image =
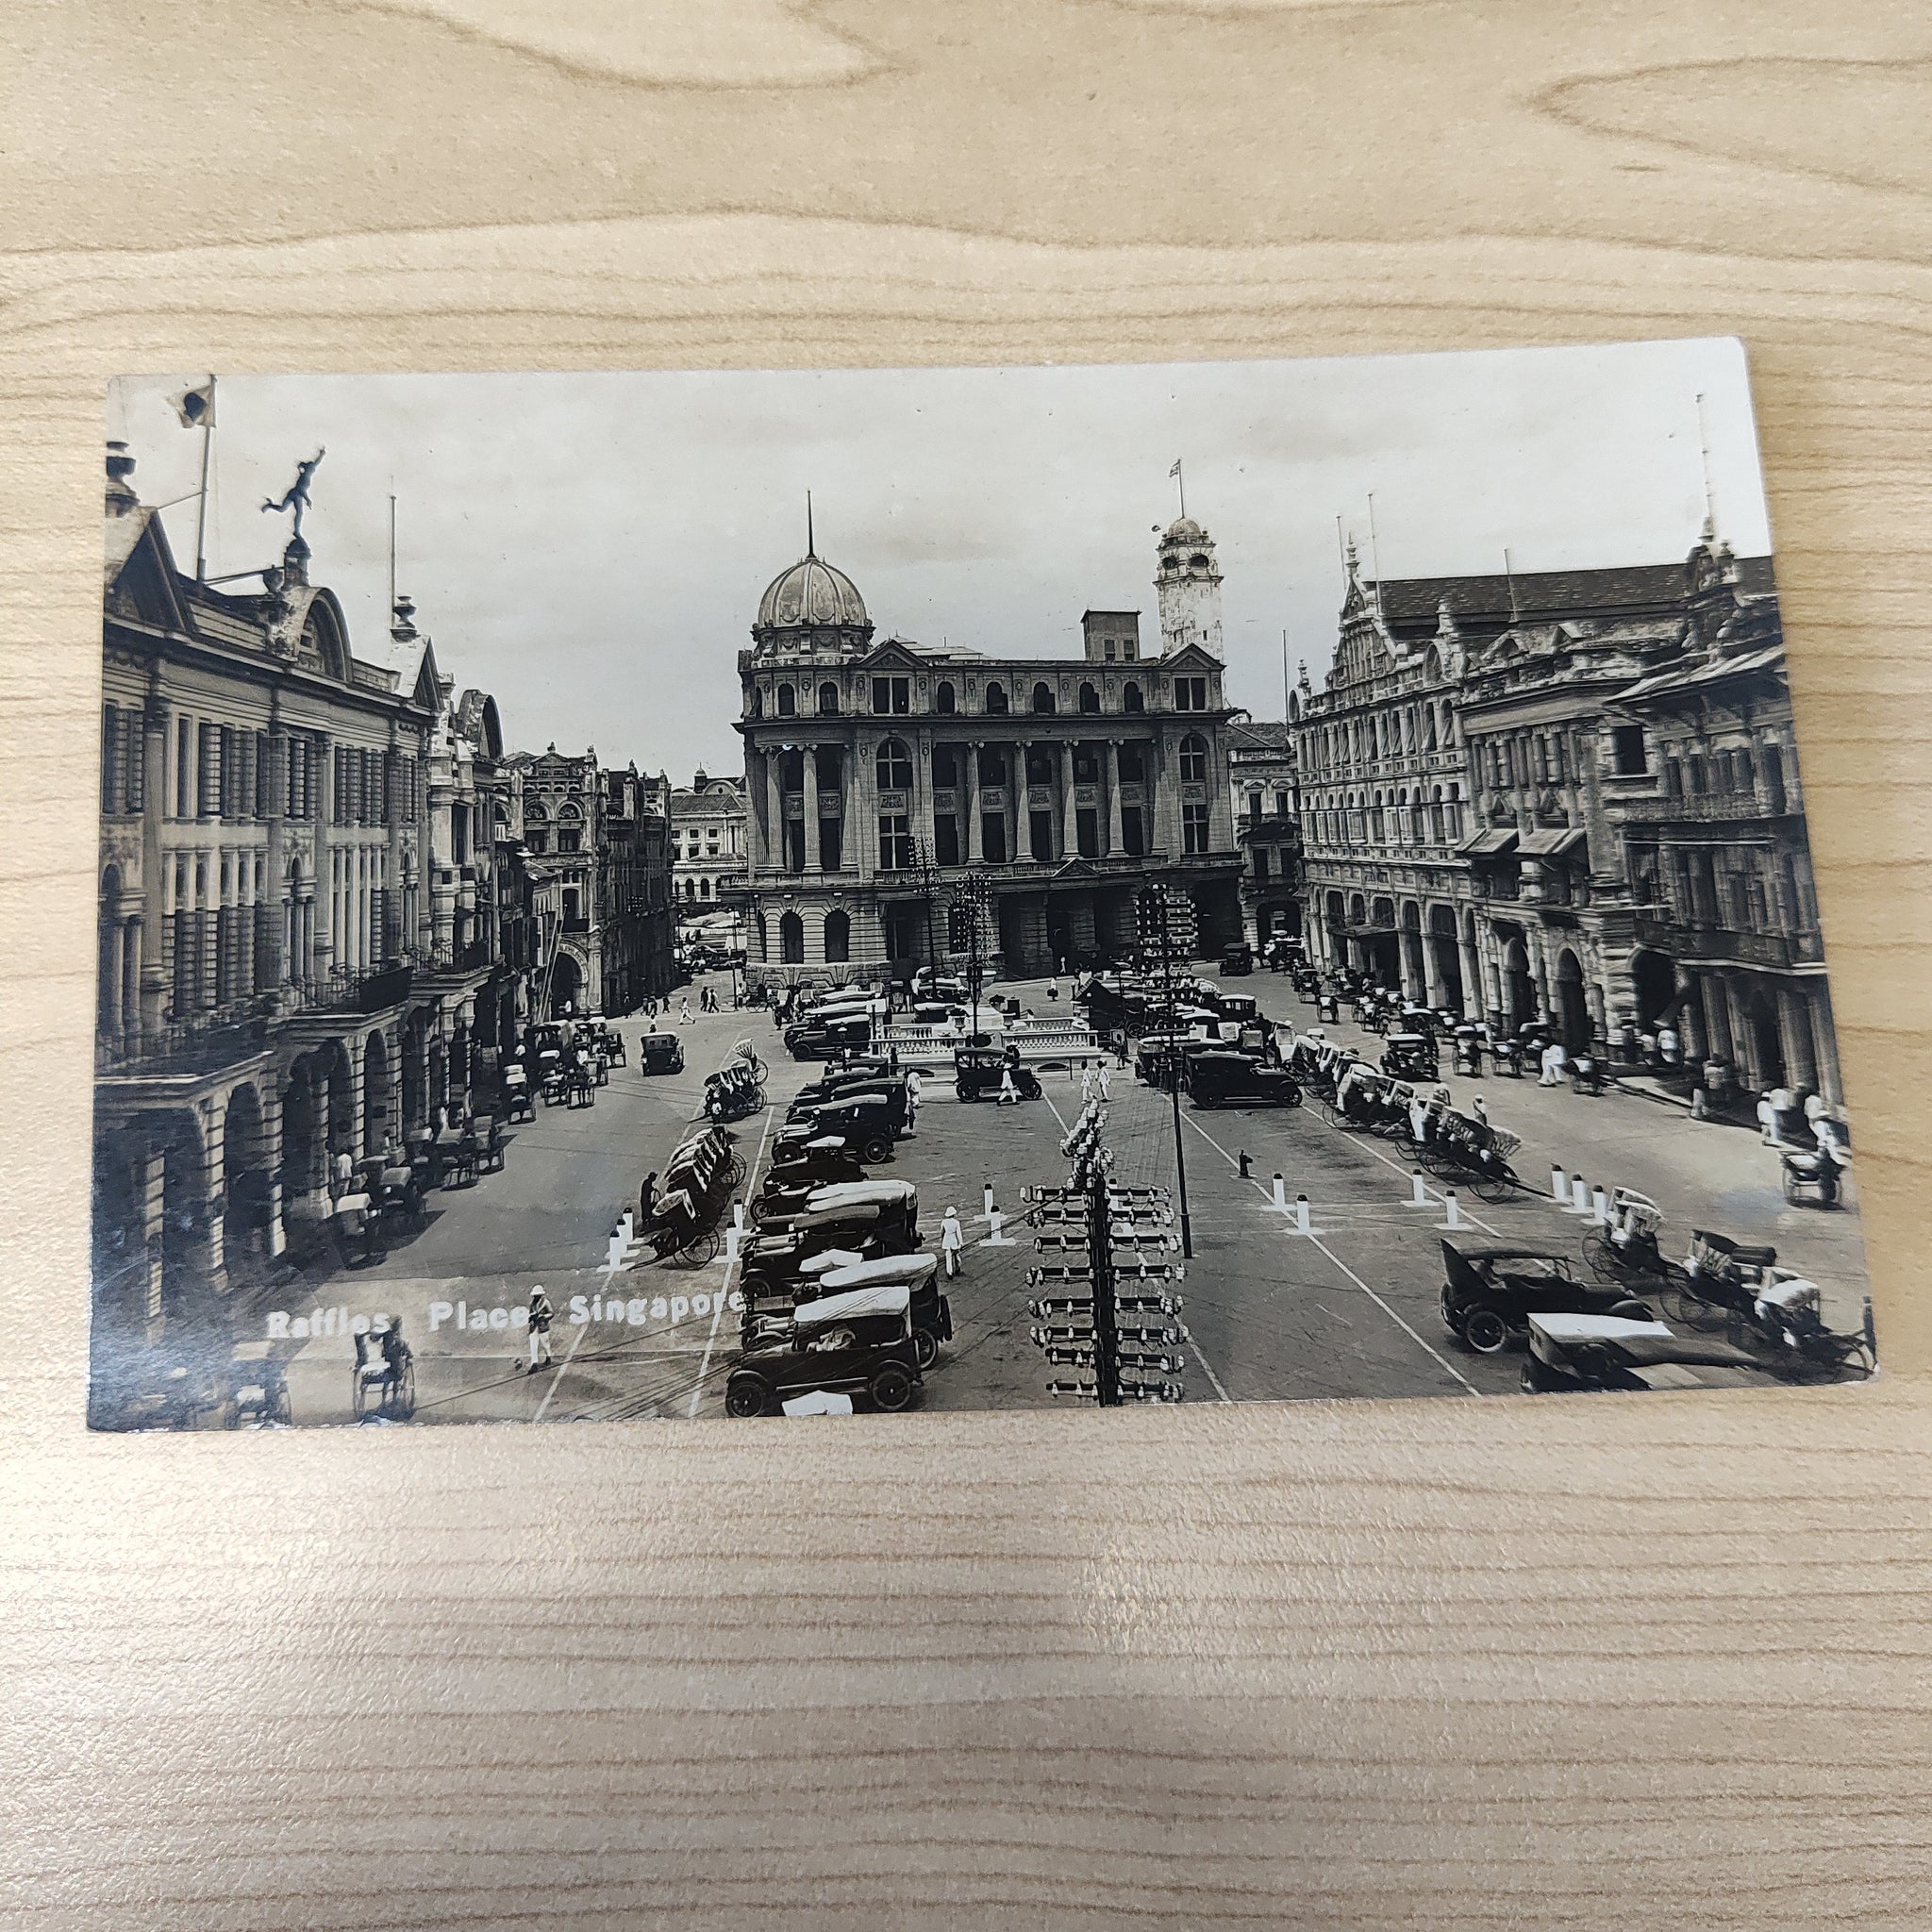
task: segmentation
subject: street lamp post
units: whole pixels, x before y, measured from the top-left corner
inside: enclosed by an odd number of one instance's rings
[[[1173,1045],[1178,1011],[1173,972],[1173,942],[1168,919],[1168,897],[1166,885],[1157,881],[1142,889],[1143,926],[1152,924],[1161,963],[1163,1001],[1163,1029]],[[1191,1231],[1187,1187],[1183,1130],[1180,1105],[1180,1074],[1184,1060],[1175,1049],[1170,1079],[1178,1212],[1184,1258],[1192,1259]]]
[[[987,882],[983,876],[974,874],[961,881],[956,889],[953,905],[965,910],[969,926],[969,953],[967,979],[971,1010],[970,1037],[975,1041],[979,1033],[980,998],[984,982],[984,970],[981,949],[981,925],[989,896]]]

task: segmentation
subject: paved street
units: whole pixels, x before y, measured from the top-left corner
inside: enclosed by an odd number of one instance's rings
[[[298,1422],[348,1419],[353,1314],[399,1314],[416,1353],[421,1422],[718,1415],[737,1334],[725,1268],[609,1267],[608,1236],[646,1168],[658,1168],[695,1114],[705,1074],[746,1036],[771,1066],[772,1110],[737,1129],[755,1186],[770,1123],[816,1070],[786,1058],[767,1014],[724,1012],[686,1025],[687,1072],[646,1079],[632,1057],[589,1109],[544,1108],[515,1132],[505,1171],[432,1200],[429,1227],[374,1267],[333,1274],[262,1307],[310,1327],[291,1336],[290,1383]],[[1181,1109],[1195,1256],[1185,1288],[1190,1402],[1372,1395],[1502,1395],[1517,1391],[1518,1356],[1476,1357],[1450,1342],[1437,1311],[1445,1204],[1436,1182],[1414,1206],[1410,1172],[1386,1143],[1328,1126],[1317,1109],[1195,1112]],[[1594,1183],[1640,1187],[1666,1209],[1668,1249],[1680,1253],[1694,1224],[1766,1241],[1824,1285],[1833,1325],[1855,1326],[1862,1310],[1862,1260],[1856,1212],[1787,1208],[1780,1195],[1776,1155],[1743,1130],[1693,1121],[1664,1104],[1620,1092],[1591,1100],[1525,1081],[1449,1081],[1458,1105],[1483,1091],[1493,1119],[1524,1140],[1515,1165],[1533,1189],[1498,1206],[1463,1199],[1464,1240],[1523,1241],[1576,1250],[1583,1223],[1557,1208],[1543,1185],[1553,1159]],[[1043,1101],[1009,1108],[958,1102],[948,1082],[928,1079],[916,1135],[901,1142],[891,1174],[917,1182],[929,1241],[948,1203],[958,1207],[974,1242],[951,1291],[957,1336],[924,1389],[923,1407],[956,1410],[1041,1405],[1050,1373],[1028,1340],[1026,1271],[1037,1259],[1024,1228],[1011,1245],[986,1245],[983,1190],[1017,1216],[1022,1185],[1061,1176],[1058,1141],[1082,1104],[1077,1073],[1050,1072]],[[1174,1141],[1170,1100],[1112,1068],[1108,1133],[1123,1180],[1172,1185]],[[556,1306],[555,1365],[531,1374],[517,1315],[539,1282]],[[1300,1026],[1311,1017],[1284,980],[1258,974],[1250,984],[1275,1021]],[[1304,1236],[1272,1203],[1276,1172],[1289,1200],[1308,1196],[1313,1232]],[[1327,1031],[1368,1051],[1380,1046],[1345,1024]],[[1028,1007],[1047,1009],[1041,986],[1020,986]]]

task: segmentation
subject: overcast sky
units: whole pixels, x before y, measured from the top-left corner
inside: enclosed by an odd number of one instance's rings
[[[1142,608],[1142,638],[1158,648],[1153,534],[1177,512],[1171,465],[1184,458],[1188,507],[1219,546],[1231,698],[1262,717],[1282,716],[1281,636],[1318,679],[1329,661],[1341,587],[1337,514],[1370,558],[1369,493],[1386,577],[1500,571],[1506,544],[1517,571],[1678,559],[1694,541],[1705,509],[1696,395],[1701,391],[1718,525],[1741,556],[1770,548],[1742,351],[1730,340],[1449,356],[1045,369],[235,378],[220,380],[207,541],[210,577],[257,568],[277,558],[289,519],[258,510],[324,444],[306,523],[313,578],[338,591],[358,656],[385,657],[390,494],[398,497],[398,575],[447,675],[495,693],[511,746],[595,747],[606,762],[673,772],[741,770],[736,665],[765,583],[805,551],[805,492],[814,493],[818,552],[854,577],[879,632],[1013,655],[1078,656],[1084,608]],[[108,434],[131,441],[142,501],[161,504],[179,564],[192,570],[200,435],[180,428],[168,398],[199,376],[119,381],[108,398]]]

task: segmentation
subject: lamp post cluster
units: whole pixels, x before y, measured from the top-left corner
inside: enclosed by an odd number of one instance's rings
[[[1179,1376],[1188,1332],[1177,1319],[1184,1302],[1173,1289],[1185,1275],[1185,1263],[1169,1258],[1177,1248],[1170,1196],[1165,1189],[1118,1187],[1110,1178],[1112,1159],[1102,1141],[1104,1111],[1097,1101],[1085,1108],[1061,1146],[1074,1164],[1065,1186],[1024,1190],[1036,1230],[1035,1251],[1063,1257],[1029,1269],[1028,1286],[1039,1291],[1028,1307],[1035,1323],[1030,1337],[1049,1363],[1076,1373],[1049,1382],[1048,1393],[1116,1407],[1129,1401],[1179,1403],[1186,1392]]]
[[[1189,1210],[1180,1095],[1185,1058],[1177,1043],[1178,1004],[1174,967],[1176,953],[1191,947],[1192,902],[1182,899],[1188,931],[1177,931],[1176,909],[1164,884],[1155,881],[1141,889],[1139,907],[1141,946],[1159,962],[1162,1001],[1162,1033],[1170,1044],[1167,1084],[1171,1098],[1181,1251],[1185,1258],[1192,1259],[1191,1225]]]

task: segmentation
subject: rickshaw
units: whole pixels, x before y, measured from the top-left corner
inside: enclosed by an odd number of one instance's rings
[[[352,1412],[357,1423],[373,1420],[406,1422],[413,1416],[416,1401],[413,1353],[394,1323],[379,1333],[373,1329],[355,1335],[356,1359],[352,1371]]]
[[[1606,1069],[1603,1060],[1591,1052],[1579,1052],[1569,1058],[1569,1077],[1572,1091],[1578,1095],[1600,1096],[1606,1091],[1607,1083]]]
[[[1451,1335],[1476,1353],[1492,1354],[1524,1339],[1531,1315],[1548,1313],[1612,1315],[1630,1321],[1654,1322],[1655,1312],[1623,1287],[1580,1280],[1569,1257],[1554,1250],[1523,1246],[1460,1247],[1446,1239],[1441,1244],[1445,1277],[1441,1294],[1441,1317]]]
[[[1762,1379],[1763,1366],[1743,1350],[1717,1339],[1677,1334],[1662,1323],[1599,1315],[1557,1312],[1531,1315],[1521,1383],[1526,1392],[1562,1392],[1749,1386]]]
[[[1440,1074],[1440,1059],[1437,1042],[1433,1036],[1412,1031],[1389,1033],[1380,1060],[1381,1070],[1391,1076],[1407,1080],[1436,1080]]]
[[[1291,1073],[1244,1054],[1226,1051],[1209,1051],[1191,1056],[1187,1062],[1188,1088],[1193,1105],[1200,1108],[1272,1107],[1297,1108],[1303,1103],[1303,1089]]]
[[[911,1329],[909,1289],[902,1280],[829,1295],[795,1306],[791,1317],[743,1349],[726,1382],[725,1408],[733,1418],[764,1415],[791,1396],[815,1391],[864,1393],[880,1411],[904,1410],[923,1378]]]
[[[229,1370],[229,1397],[222,1417],[228,1428],[247,1424],[259,1427],[289,1426],[292,1424],[292,1407],[284,1369],[267,1342],[237,1343]]]
[[[716,1257],[721,1244],[716,1226],[721,1212],[687,1187],[666,1187],[659,1194],[651,1218],[640,1232],[658,1261],[684,1268],[705,1266]]]
[[[1607,1224],[1587,1230],[1582,1241],[1583,1257],[1601,1280],[1615,1282],[1666,1282],[1677,1272],[1662,1254],[1659,1237],[1664,1216],[1651,1197],[1620,1185],[1610,1196]]]
[[[971,1103],[1000,1092],[1006,1072],[1011,1071],[1014,1090],[1022,1100],[1041,1099],[1043,1091],[1036,1074],[1016,1059],[1009,1059],[1001,1048],[969,1046],[955,1049],[955,1091],[959,1100]]]
[[[375,1208],[385,1240],[397,1229],[404,1228],[420,1232],[426,1223],[426,1211],[417,1170],[411,1165],[400,1163],[383,1167],[377,1175],[374,1195]]]
[[[1453,1029],[1452,1068],[1457,1074],[1476,1077],[1481,1075],[1482,1041],[1480,1030],[1474,1024],[1462,1023]]]
[[[720,1070],[707,1076],[703,1107],[706,1117],[721,1124],[745,1119],[765,1106],[765,1093],[750,1064],[743,1059],[734,1059]]]
[[[1408,1104],[1414,1091],[1358,1061],[1350,1063],[1337,1082],[1333,1098],[1322,1099],[1323,1117],[1332,1125],[1391,1137],[1407,1134]]]
[[[1519,1136],[1450,1108],[1437,1115],[1428,1137],[1417,1147],[1417,1158],[1426,1169],[1442,1180],[1466,1186],[1479,1198],[1491,1203],[1508,1198],[1522,1184],[1507,1158],[1521,1146]]]

